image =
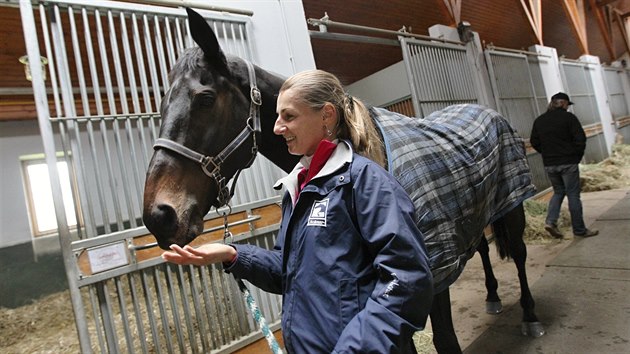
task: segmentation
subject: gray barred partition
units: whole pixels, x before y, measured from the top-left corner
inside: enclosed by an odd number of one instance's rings
[[[506,117],[523,138],[529,138],[534,119],[546,111],[547,103],[547,98],[540,68],[540,61],[545,61],[549,59],[543,55],[525,52],[517,53],[503,51],[496,49],[487,49],[485,54],[496,104],[497,111]]]
[[[529,139],[534,120],[541,114],[546,111],[547,99],[539,62],[549,60],[547,56],[529,52],[510,52],[498,49],[491,48],[484,51],[497,108],[497,109],[516,129],[523,138]],[[533,151],[528,156],[528,161],[532,174],[534,183],[539,190],[544,190],[550,186],[544,170],[541,156]]]
[[[158,352],[217,352],[229,350],[261,337],[247,311],[235,282],[217,267],[181,267],[164,264],[157,249],[147,247],[153,240],[141,221],[144,178],[160,123],[159,109],[162,96],[169,86],[168,73],[182,51],[192,45],[185,10],[109,1],[53,0],[38,2],[22,0],[20,4],[24,32],[30,62],[37,63],[40,54],[49,58],[48,81],[43,80],[41,69],[31,64],[37,112],[51,178],[60,239],[82,352]],[[272,247],[278,222],[260,226],[265,208],[276,207],[280,196],[268,186],[284,173],[260,156],[253,166],[242,174],[234,201],[233,213],[241,216],[230,220],[231,227],[241,230],[234,241],[255,243],[265,247]],[[250,60],[252,37],[248,30],[249,19],[246,13],[200,11],[214,29],[224,51]],[[67,225],[55,159],[59,150],[72,172],[78,225],[75,229]],[[268,322],[275,328],[279,328],[280,298],[252,288],[252,292]],[[207,225],[206,234],[221,233],[222,224],[218,226]],[[206,218],[219,217],[212,211]]]
[[[610,109],[617,133],[621,135],[625,144],[630,144],[630,109],[628,105],[630,98],[625,94],[623,83],[629,80],[628,74],[630,73],[627,69],[611,67],[603,67],[604,79],[608,95]]]
[[[479,99],[474,76],[473,77],[474,64],[470,62],[467,52],[467,48],[464,44],[454,44],[400,37],[399,39],[401,44],[405,66],[411,89],[411,95],[416,117],[424,117],[435,111],[441,110],[449,105],[467,103],[479,103]]]
[[[577,61],[565,59],[560,59],[560,69],[565,90],[574,104],[571,109],[581,122],[587,134],[587,145],[584,157],[583,162],[588,163],[598,162],[604,160],[608,155],[602,125],[598,111],[592,79],[593,64]]]

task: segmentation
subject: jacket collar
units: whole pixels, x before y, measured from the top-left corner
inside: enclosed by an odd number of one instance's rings
[[[337,171],[347,163],[351,162],[353,158],[353,152],[350,144],[345,140],[340,140],[332,154],[324,166],[314,178],[313,176],[313,180],[322,177],[330,175]],[[304,166],[300,161],[288,175],[278,180],[274,185],[274,189],[279,190],[284,186],[290,195],[293,202],[295,204],[297,198],[298,182],[297,176]]]

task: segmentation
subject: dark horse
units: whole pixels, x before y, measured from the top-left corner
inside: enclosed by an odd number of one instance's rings
[[[284,79],[252,65],[241,59],[224,55],[213,32],[202,17],[193,11],[188,9],[190,29],[193,38],[199,46],[184,53],[170,73],[171,87],[166,93],[161,107],[162,125],[146,177],[143,221],[156,238],[160,247],[167,250],[171,244],[186,245],[203,231],[203,218],[212,206],[221,207],[229,201],[231,191],[227,182],[249,166],[258,152],[288,173],[297,163],[298,157],[289,154],[284,139],[272,133],[276,115],[276,98]],[[521,200],[493,218],[484,219],[492,224],[500,255],[512,257],[517,267],[521,290],[520,302],[523,309],[522,334],[538,336],[545,334],[534,312],[534,302],[529,290],[525,272],[526,248],[522,238],[526,220]],[[460,269],[447,282],[443,282],[435,295],[430,315],[433,327],[435,348],[441,353],[461,352],[452,322],[448,287],[460,273]],[[461,268],[476,249],[482,256],[488,293],[489,312],[500,313],[500,301],[496,291],[497,287],[488,256],[489,248],[482,231],[486,225],[460,225],[459,230],[476,232],[471,244],[472,253],[458,263]],[[465,206],[486,215],[487,196],[483,195],[484,200],[478,204]],[[459,190],[450,190],[451,198],[459,199]],[[468,222],[481,223],[469,217]],[[437,244],[438,250],[448,246]]]

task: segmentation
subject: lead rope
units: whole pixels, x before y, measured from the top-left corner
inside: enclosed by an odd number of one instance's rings
[[[236,281],[248,308],[268,343],[272,353],[275,354],[284,354],[268,325],[266,321],[249,290],[240,278],[234,277]],[[224,244],[231,244],[233,240],[233,234],[229,231],[227,215],[224,211],[223,213],[224,225],[224,236],[223,238]],[[229,207],[231,212],[231,208]]]

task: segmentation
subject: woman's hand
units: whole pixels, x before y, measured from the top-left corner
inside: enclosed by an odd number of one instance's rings
[[[167,251],[162,254],[162,258],[167,261],[181,265],[192,265],[203,266],[221,262],[225,263],[234,260],[236,256],[236,250],[232,247],[228,245],[216,243],[211,243],[195,248],[187,245],[182,248],[180,246],[173,244],[170,247],[171,251]]]

